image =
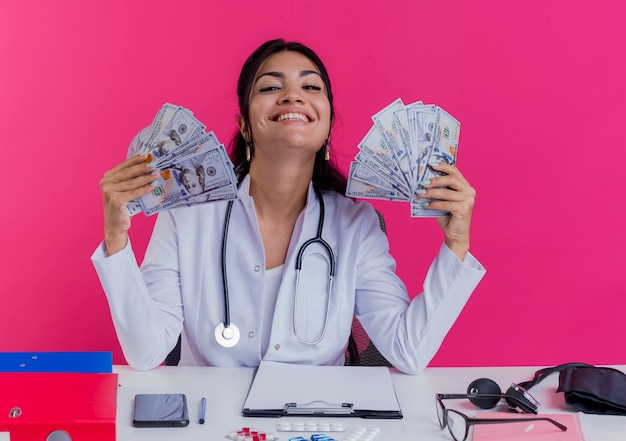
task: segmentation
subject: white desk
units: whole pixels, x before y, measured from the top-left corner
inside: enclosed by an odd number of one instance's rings
[[[311,433],[288,432],[277,432],[276,426],[280,419],[268,418],[245,418],[241,416],[241,410],[252,378],[253,368],[163,367],[147,372],[137,372],[126,366],[115,366],[113,371],[119,374],[117,425],[117,440],[122,441],[147,440],[223,440],[231,431],[245,427],[255,427],[264,432],[271,432],[282,441],[301,435],[308,439]],[[377,441],[408,440],[451,440],[449,432],[440,430],[436,415],[435,393],[465,393],[469,383],[477,378],[486,377],[495,380],[505,391],[511,383],[530,380],[538,367],[518,367],[492,368],[429,368],[421,375],[411,376],[392,371],[392,379],[404,416],[402,420],[375,420],[352,418],[341,419],[348,430],[356,427],[381,428]],[[185,393],[188,399],[191,422],[187,428],[133,428],[131,424],[133,396],[137,393]],[[587,441],[609,441],[626,439],[626,417],[587,415],[582,415]],[[562,393],[557,394],[558,374],[553,374],[530,391],[541,404],[539,414],[570,412],[571,408],[565,404]],[[452,400],[445,405],[471,415],[478,409],[466,400]],[[207,397],[206,424],[197,424],[201,397]],[[292,421],[309,421],[315,418],[287,417]],[[329,432],[338,440],[343,440],[342,432]],[[330,421],[330,417],[320,417],[318,421]],[[504,411],[507,406],[503,404],[495,409]],[[614,366],[625,372],[626,366]]]

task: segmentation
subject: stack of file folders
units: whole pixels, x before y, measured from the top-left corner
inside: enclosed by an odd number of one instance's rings
[[[116,437],[116,409],[117,375],[112,373],[112,357],[110,352],[6,352],[0,354],[0,434],[8,432],[11,441],[56,440],[89,441],[113,441]]]

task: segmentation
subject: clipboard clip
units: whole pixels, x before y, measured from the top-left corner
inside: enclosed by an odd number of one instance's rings
[[[310,415],[314,414],[329,415],[347,415],[354,413],[353,404],[351,403],[332,404],[325,401],[318,400],[305,403],[285,403],[285,413],[288,415]]]

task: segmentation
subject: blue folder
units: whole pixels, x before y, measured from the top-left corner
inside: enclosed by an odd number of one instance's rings
[[[0,372],[52,372],[75,373],[112,373],[112,352],[0,352]]]

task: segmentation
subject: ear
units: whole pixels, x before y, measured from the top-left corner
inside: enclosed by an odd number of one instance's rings
[[[244,118],[242,114],[238,114],[240,115],[237,115],[237,124],[240,132],[246,141],[246,142],[250,142],[249,141],[247,134],[247,129],[246,124]]]

